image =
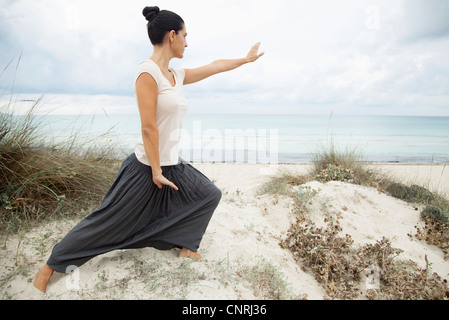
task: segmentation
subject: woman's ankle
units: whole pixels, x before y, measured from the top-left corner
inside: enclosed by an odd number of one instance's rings
[[[33,285],[39,290],[44,293],[46,292],[46,289],[49,281],[51,277],[54,272],[55,271],[46,264],[37,272],[37,273],[34,280]]]
[[[196,260],[200,260],[201,258],[201,256],[196,252],[190,250],[186,248],[182,248],[181,252],[179,253],[178,257],[187,257]]]

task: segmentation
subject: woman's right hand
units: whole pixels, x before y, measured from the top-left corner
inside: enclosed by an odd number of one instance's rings
[[[163,185],[167,185],[174,189],[174,190],[178,190],[178,187],[173,183],[166,178],[161,174],[159,174],[154,176],[153,177],[153,182],[157,185],[159,189],[161,189]]]

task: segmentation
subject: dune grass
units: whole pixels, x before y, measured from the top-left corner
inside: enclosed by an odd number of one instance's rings
[[[86,147],[73,136],[67,141],[60,143],[50,143],[39,129],[41,125],[34,114],[41,100],[36,100],[26,115],[16,116],[13,111],[15,105],[11,103],[0,110],[0,229],[2,233],[16,232],[21,229],[28,228],[35,223],[44,219],[55,218],[62,215],[75,214],[83,207],[98,203],[113,180],[117,171],[112,150],[102,146]]]
[[[377,183],[374,178],[373,173],[367,169],[363,154],[359,148],[355,147],[339,147],[331,140],[328,145],[322,146],[317,152],[312,155],[313,169],[312,175],[318,180],[323,182],[332,181],[344,181],[363,185],[372,186]]]

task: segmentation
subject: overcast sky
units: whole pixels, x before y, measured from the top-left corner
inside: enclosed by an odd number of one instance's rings
[[[262,41],[261,50],[266,53],[259,61],[228,73],[219,75],[196,84],[186,86],[185,90],[191,112],[238,113],[346,114],[413,115],[449,116],[449,0],[443,0],[288,0],[194,0],[190,1],[172,0],[154,2],[139,0],[126,1],[110,0],[0,0],[0,101],[8,100],[10,91],[14,92],[14,100],[34,99],[44,93],[43,107],[55,108],[55,113],[90,113],[104,111],[108,113],[138,113],[132,86],[137,63],[151,56],[152,50],[146,31],[146,21],[141,13],[144,6],[153,5],[178,13],[186,22],[188,46],[183,60],[172,60],[172,66],[189,68],[201,66],[220,58],[236,58],[245,56],[252,45],[258,41]]]

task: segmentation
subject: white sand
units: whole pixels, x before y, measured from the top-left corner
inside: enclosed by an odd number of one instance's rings
[[[257,194],[258,187],[281,168],[305,174],[310,165],[284,165],[277,167],[265,165],[235,164],[197,164],[196,167],[216,183],[223,193],[223,198],[211,221],[200,248],[201,261],[176,258],[178,250],[160,251],[151,248],[116,251],[94,258],[70,275],[55,274],[49,283],[47,293],[43,295],[33,287],[32,282],[35,274],[48,257],[54,244],[79,221],[72,220],[56,222],[36,227],[26,234],[13,236],[3,239],[0,253],[1,299],[261,299],[274,297],[259,285],[267,281],[262,273],[268,265],[274,268],[282,284],[282,298],[324,299],[326,295],[324,289],[315,279],[313,274],[302,271],[289,251],[280,247],[279,242],[295,218],[292,212],[292,200],[286,197]],[[414,232],[414,226],[421,224],[418,212],[414,206],[379,192],[375,189],[337,182],[326,183],[308,182],[308,186],[317,193],[309,205],[310,217],[318,223],[323,219],[323,206],[327,206],[326,214],[341,214],[342,234],[349,233],[357,244],[373,243],[385,236],[392,241],[392,246],[404,250],[401,259],[411,259],[424,268],[426,254],[432,270],[449,281],[449,262],[444,260],[443,253],[439,248],[411,238],[406,234]],[[449,170],[442,166],[375,165],[376,170],[410,184],[418,184],[444,194],[449,194]]]

